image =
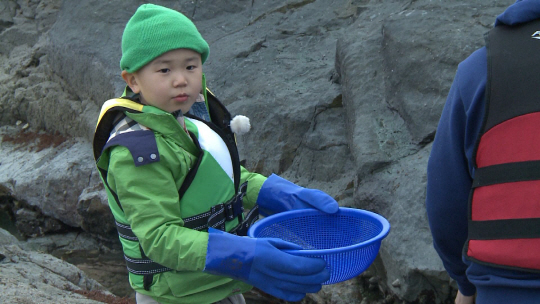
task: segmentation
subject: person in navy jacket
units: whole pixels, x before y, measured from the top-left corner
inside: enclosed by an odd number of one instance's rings
[[[463,256],[463,249],[468,237],[468,213],[469,197],[475,172],[474,167],[475,148],[482,128],[486,98],[487,68],[487,54],[486,47],[482,47],[473,53],[459,65],[440,119],[427,168],[427,188],[426,207],[434,246],[450,276],[456,281],[459,290],[454,303],[461,304],[474,303],[476,298],[476,303],[540,303],[540,273],[529,272],[489,266],[471,261]],[[540,0],[518,0],[497,17],[494,26],[523,24],[540,18]],[[536,85],[535,90],[540,90]]]

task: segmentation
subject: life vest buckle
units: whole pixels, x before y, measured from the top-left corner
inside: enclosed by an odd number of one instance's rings
[[[235,227],[229,231],[229,233],[234,234],[241,236],[247,236],[248,231],[251,226],[259,219],[258,205],[255,205],[248,213],[242,221]]]
[[[210,214],[207,221],[207,227],[211,227],[225,231],[225,222],[230,221],[242,214],[244,210],[243,205],[243,198],[245,194],[245,187],[243,190],[241,186],[240,192],[235,196],[225,203],[219,204],[211,207]]]

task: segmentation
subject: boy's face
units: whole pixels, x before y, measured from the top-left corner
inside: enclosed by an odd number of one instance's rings
[[[202,66],[200,54],[190,49],[177,49],[168,52],[156,58],[136,72],[130,73],[123,71],[122,76],[134,93],[140,93],[140,99],[143,104],[151,105],[168,112],[173,112],[181,109],[183,113],[188,112],[196,100],[202,89]]]

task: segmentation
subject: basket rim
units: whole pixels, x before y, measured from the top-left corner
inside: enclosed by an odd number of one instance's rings
[[[389,234],[390,228],[390,224],[386,218],[376,213],[362,209],[346,207],[339,207],[338,213],[343,212],[349,214],[361,214],[372,218],[379,222],[382,226],[380,233],[368,240],[348,246],[326,249],[318,249],[282,250],[285,252],[297,255],[324,255],[347,252],[353,250],[371,245],[381,241]],[[268,225],[278,221],[284,217],[290,217],[298,214],[307,215],[326,214],[316,209],[298,209],[296,210],[286,211],[266,217],[256,222],[248,229],[248,237],[256,238],[253,233],[258,229],[259,226]]]

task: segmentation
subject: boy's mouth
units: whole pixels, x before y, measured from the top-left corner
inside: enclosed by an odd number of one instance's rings
[[[178,102],[184,102],[188,99],[189,95],[185,94],[182,94],[175,96],[173,99]]]

